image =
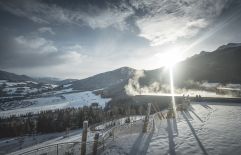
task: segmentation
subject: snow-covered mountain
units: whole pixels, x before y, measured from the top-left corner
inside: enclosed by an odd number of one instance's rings
[[[100,93],[103,97],[112,98],[111,102],[117,102],[117,99],[128,97],[133,92],[138,94],[145,93],[150,91],[154,92],[168,92],[169,84],[169,73],[165,68],[161,68],[153,70],[142,70],[142,71],[127,67],[123,67],[118,69],[111,71],[98,74],[85,79],[77,80],[72,79],[68,80],[59,81],[59,87],[56,87],[56,85],[40,83],[29,77],[24,75],[18,75],[2,71],[0,75],[0,91],[1,97],[8,96],[6,97],[17,96],[24,96],[38,92],[49,92],[58,90],[59,91],[63,90],[82,91],[82,92],[95,90],[95,94],[99,95]],[[221,47],[212,52],[202,52],[183,61],[175,65],[174,76],[179,78],[174,78],[175,82],[175,87],[180,89],[198,88],[204,89],[215,91],[217,87],[230,86],[227,84],[235,84],[235,90],[237,85],[240,89],[241,79],[241,48],[240,44],[235,44],[231,43],[223,47]],[[209,85],[215,85],[215,87],[211,86]]]
[[[12,73],[11,73],[4,71],[0,71],[0,96],[2,101],[2,99],[6,100],[5,99],[10,97],[11,98],[17,97],[17,98],[21,97],[25,97],[31,95],[35,95],[42,92],[50,91],[57,87],[59,85],[48,84],[50,83],[45,83],[38,81],[38,80],[25,75],[19,75]]]
[[[174,77],[179,77],[175,79],[175,86],[182,88],[185,87],[185,88],[190,87],[188,81],[204,82],[211,83],[219,83],[220,85],[230,83],[237,84],[241,84],[241,48],[240,44],[229,43],[231,44],[223,46],[212,52],[205,52],[203,51],[199,54],[193,56],[177,64],[174,69]],[[126,87],[131,85],[132,89],[137,89],[141,88],[144,92],[145,90],[150,88],[154,91],[158,91],[161,89],[167,91],[166,87],[169,83],[169,75],[168,70],[164,68],[165,67],[152,70],[147,70],[139,71],[128,67],[124,67],[112,71],[103,73],[84,79],[73,82],[68,86],[74,89],[83,91],[101,89],[105,89],[101,93],[105,96],[122,96],[126,94]]]

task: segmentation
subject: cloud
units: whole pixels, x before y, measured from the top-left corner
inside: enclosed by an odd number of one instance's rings
[[[42,27],[38,29],[38,32],[43,33],[48,33],[52,35],[55,35],[55,33],[52,29],[51,27]]]
[[[14,39],[18,46],[20,46],[20,49],[26,49],[24,50],[18,50],[21,52],[36,53],[43,54],[54,53],[58,51],[57,47],[53,44],[53,41],[49,40],[46,39],[42,37],[30,36],[29,37],[23,36],[17,36],[19,37],[15,37]]]
[[[9,0],[4,2],[0,1],[0,8],[4,13],[2,34],[6,34],[2,38],[0,44],[0,65],[7,68],[11,68],[15,67],[20,73],[20,68],[24,68],[28,70],[32,67],[33,73],[36,68],[41,68],[45,71],[43,75],[58,72],[58,75],[67,75],[84,76],[91,75],[126,65],[131,65],[140,69],[153,69],[161,66],[157,53],[163,53],[172,46],[185,45],[194,40],[194,36],[199,37],[203,29],[213,25],[213,21],[222,13],[227,4],[230,0],[177,0],[128,0],[114,1],[108,0],[98,1],[79,1],[75,3],[63,1],[27,0],[21,1]],[[6,42],[6,37],[11,38]]]
[[[83,48],[82,47],[82,46],[78,44],[75,44],[71,46],[67,46],[65,49],[66,51],[71,52],[81,52]]]
[[[121,30],[127,29],[125,28],[127,27],[126,24],[127,24],[126,19],[135,13],[134,12],[129,6],[122,6],[122,8],[119,8],[115,6],[110,6],[106,9],[104,10],[100,9],[97,7],[91,6],[89,10],[95,10],[96,14],[92,15],[86,14],[86,13],[78,15],[76,15],[76,19],[77,17],[78,21],[81,20],[88,24],[90,27],[94,29],[99,28],[105,28],[111,26],[113,26]]]
[[[87,26],[93,29],[103,29],[111,26],[121,30],[130,30],[136,26],[139,30],[137,35],[145,38],[150,41],[152,46],[161,45],[169,42],[173,42],[181,38],[189,38],[194,36],[204,28],[210,25],[215,18],[219,16],[231,0],[201,0],[197,1],[193,0],[182,0],[178,1],[174,0],[163,1],[149,0],[130,0],[130,2],[125,1],[115,2],[103,1],[102,6],[97,3],[93,4],[81,2],[77,3],[76,6],[65,6],[51,3],[45,3],[42,1],[33,0],[17,1],[10,0],[5,3],[0,3],[3,8],[11,13],[21,17],[25,17],[35,22],[42,24],[72,24],[80,26]],[[41,31],[54,34],[50,28],[43,28]]]
[[[62,63],[64,64],[68,64],[68,65],[70,64],[76,66],[80,65],[83,61],[90,58],[88,55],[83,54],[83,50],[84,50],[82,46],[78,44],[75,44],[71,45],[62,47],[62,55],[60,55],[60,59],[62,59]]]
[[[175,1],[160,1],[148,0],[136,1],[132,0],[132,5],[138,10],[142,10],[145,14],[137,18],[136,23],[140,30],[139,36],[146,38],[151,41],[151,46],[161,45],[169,42],[173,42],[180,38],[189,38],[194,36],[202,29],[208,26],[212,21],[215,17],[219,16],[227,4],[228,0],[217,0],[211,1],[207,0],[193,1],[189,0]]]
[[[26,0],[21,2],[9,0],[8,2],[4,3],[0,3],[3,8],[9,12],[17,16],[24,17],[28,18],[34,22],[42,24],[51,24],[55,23],[56,24],[60,23],[69,24],[73,24],[81,26],[86,25],[93,29],[100,28],[105,28],[111,26],[117,27],[120,29],[125,29],[126,19],[135,12],[128,6],[123,3],[118,7],[109,3],[104,10],[98,6],[92,5],[83,5],[85,9],[79,8],[65,8],[55,4],[50,4],[44,3],[40,1],[34,0]]]

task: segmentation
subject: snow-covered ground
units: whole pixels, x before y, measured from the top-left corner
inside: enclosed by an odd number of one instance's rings
[[[18,103],[14,104],[10,104],[14,107],[9,107],[10,105],[6,105],[6,107],[10,108],[13,110],[0,111],[0,117],[8,117],[12,115],[19,115],[29,113],[38,113],[41,111],[59,109],[67,108],[72,107],[76,108],[90,105],[93,103],[98,103],[99,105],[104,107],[106,103],[110,101],[112,99],[107,98],[103,98],[102,99],[100,95],[95,95],[94,93],[90,91],[85,91],[87,92],[81,92],[69,93],[58,95],[47,97],[42,97],[33,99],[29,99],[21,101],[15,101]],[[29,106],[24,108],[20,108],[23,106],[22,102],[31,103],[33,104],[28,104]],[[20,107],[16,104],[22,105]],[[60,92],[56,92],[57,94]]]
[[[191,90],[182,90],[176,91],[176,94],[175,92],[174,96],[178,96],[189,95],[191,97],[196,97],[196,95],[201,95],[203,97],[208,97],[223,98],[235,98],[237,97],[231,94],[218,94],[215,92],[207,91],[197,90],[193,90],[189,89]],[[139,95],[146,95],[161,96],[171,96],[174,94],[166,93],[143,93]]]
[[[125,124],[125,122],[128,117],[123,117],[125,118],[121,118],[116,120],[110,121],[103,123],[102,123],[94,128],[97,130],[106,130],[108,127],[113,125],[113,123],[116,125],[121,125]],[[142,115],[136,115],[134,116],[130,116],[129,118],[131,123],[132,123],[139,120],[144,119],[144,116]]]
[[[147,134],[142,134],[141,131],[135,133],[131,133],[130,130],[126,130],[122,129],[122,133],[115,140],[111,142],[106,150],[101,153],[105,155],[132,154],[136,155],[143,154],[155,155],[164,154],[169,154],[173,155],[177,154],[186,155],[190,154],[193,155],[208,154],[212,155],[216,154],[223,155],[229,154],[236,155],[241,155],[241,133],[240,135],[241,127],[241,104],[219,104],[195,103],[189,111],[185,112],[179,112],[176,121],[171,119],[160,120],[156,115],[154,121],[154,130],[150,129]]]
[[[0,80],[0,83],[1,91],[5,93],[4,97],[14,95],[12,96],[16,96],[18,95],[23,96],[32,94],[44,91],[51,90],[54,88],[55,88],[59,85],[47,84],[41,84],[33,81],[17,82],[12,82],[5,80]]]
[[[19,137],[15,138],[4,139],[0,139],[0,149],[2,148],[5,152],[11,150],[7,150],[4,148],[10,148],[14,146],[14,150],[12,148],[12,155],[21,154],[25,153],[29,151],[31,152],[28,154],[36,154],[35,149],[37,148],[44,148],[41,150],[36,152],[39,154],[46,152],[48,152],[48,149],[52,149],[51,153],[54,154],[56,153],[57,145],[57,143],[59,148],[61,151],[63,147],[64,148],[67,150],[65,147],[69,145],[70,147],[77,144],[79,145],[74,147],[77,149],[80,149],[81,139],[82,135],[81,137],[82,129],[77,129],[79,130],[70,131],[70,133],[66,136],[64,132],[60,133],[56,133],[39,135],[34,138],[33,136],[27,136],[23,137],[23,143],[20,145],[25,148],[17,151],[14,151],[20,147],[19,142],[20,138]],[[121,128],[126,128],[130,125],[124,123],[127,117],[123,117],[125,118],[121,118],[114,121],[110,121],[102,124],[98,126],[99,131],[97,131],[96,132],[100,133],[100,137],[109,136],[108,134],[112,131],[113,127],[109,127],[110,123],[116,122],[115,123],[119,126],[115,130],[118,134],[121,130]],[[88,145],[89,145],[88,151],[91,152],[93,139],[96,131],[91,131],[89,129],[87,136]],[[144,117],[145,116],[141,116],[137,115],[138,116],[130,116],[130,121],[133,123],[137,121],[141,121]],[[40,143],[36,145],[32,145],[37,143],[37,142]],[[53,146],[54,147],[49,147],[49,146]],[[29,147],[25,146],[29,145]],[[101,127],[102,129],[99,128]]]
[[[102,136],[110,131],[114,131],[114,138],[112,137],[106,141],[104,150],[98,153],[105,155],[114,155],[123,154],[140,155],[144,154],[153,155],[157,154],[186,155],[190,154],[193,155],[208,154],[212,155],[217,154],[224,155],[228,154],[237,155],[241,155],[241,133],[240,135],[241,127],[241,104],[225,103],[208,103],[203,102],[199,103],[192,103],[192,105],[188,111],[177,113],[177,119],[160,119],[157,114],[150,117],[150,121],[147,133],[143,134],[142,132],[143,122],[142,120],[133,121],[129,124],[121,124],[109,130],[103,132],[107,132],[102,134]],[[66,138],[60,137],[20,151],[11,154],[20,154],[24,152],[38,147],[49,146],[59,143],[64,143],[62,148],[65,148],[68,143],[81,141],[81,134],[78,132]],[[71,144],[72,151],[79,154],[80,145]],[[92,142],[94,133],[88,131],[88,140]],[[56,148],[49,149],[50,147],[44,150],[45,151],[56,151]],[[108,124],[107,123],[97,126],[102,129]],[[88,151],[91,151],[92,144],[88,146]],[[120,122],[126,119],[119,119]]]

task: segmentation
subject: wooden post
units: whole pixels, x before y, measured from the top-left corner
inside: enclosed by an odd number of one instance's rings
[[[114,136],[115,132],[114,134],[115,130],[114,132],[115,128],[114,126],[112,130],[112,137],[114,142]]]
[[[173,101],[173,99],[169,104],[168,106],[167,119],[174,118],[175,118],[175,113],[174,110],[176,109],[173,109],[173,103],[174,105]]]
[[[86,153],[86,148],[87,134],[88,125],[88,121],[84,121],[83,124],[82,138],[81,151],[81,155],[85,155]]]
[[[59,150],[58,143],[57,146],[57,155],[59,155],[59,153],[58,148]]]
[[[143,131],[144,134],[145,132],[146,134],[148,125],[149,119],[149,118],[151,107],[151,103],[148,103],[147,111],[146,114],[144,122]]]
[[[99,133],[96,133],[94,138],[93,149],[93,155],[97,155],[97,149],[98,145]]]

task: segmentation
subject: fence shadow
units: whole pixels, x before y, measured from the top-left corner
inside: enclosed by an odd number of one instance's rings
[[[194,120],[194,119],[189,112],[190,111],[185,110],[184,113],[185,111],[186,116],[190,119]]]
[[[202,122],[204,122],[193,110],[189,110]]]
[[[173,129],[171,121],[169,120],[171,119],[167,119],[167,127],[168,133],[169,147],[169,151],[170,155],[176,155],[175,147],[175,143],[173,138],[174,138],[173,132],[172,127]]]
[[[191,130],[191,131],[193,134],[200,147],[204,154],[204,155],[208,155],[208,154],[205,148],[198,137],[195,131],[195,130],[190,122],[187,117],[185,113],[183,111],[182,114],[188,125]]]
[[[143,133],[141,132],[137,138],[129,154],[132,155],[146,155],[147,151],[149,147],[149,145],[152,139],[154,133],[154,129],[152,129],[150,133]]]

